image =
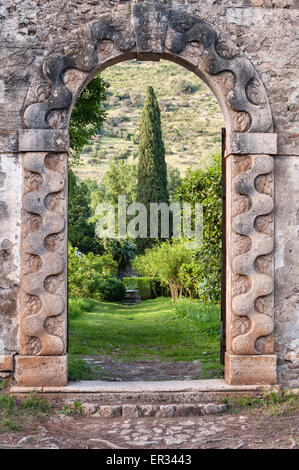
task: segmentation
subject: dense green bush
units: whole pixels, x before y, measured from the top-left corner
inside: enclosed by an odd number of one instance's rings
[[[97,298],[101,288],[102,288],[100,281],[106,278],[110,278],[117,275],[118,264],[109,253],[102,256],[91,253],[85,255],[81,253],[75,248],[74,248],[69,244],[68,254],[69,268],[68,276],[69,282],[69,295],[75,297],[86,297]]]
[[[203,242],[200,247],[194,254],[193,259],[189,262],[184,264],[181,269],[180,276],[182,283],[190,295],[197,295],[204,301],[219,301],[221,288],[221,227],[222,220],[221,179],[221,156],[216,154],[213,158],[213,165],[204,170],[200,169],[195,170],[189,169],[186,175],[178,189],[176,199],[193,204],[198,203],[202,203],[203,207]]]
[[[123,282],[115,278],[109,278],[105,279],[99,280],[98,286],[98,290],[96,296],[99,300],[112,301],[119,301],[123,299],[125,294],[126,288]]]
[[[94,306],[94,302],[92,299],[86,298],[74,297],[70,297],[68,301],[68,315],[70,319],[72,319],[76,318],[85,312],[90,312],[93,306]]]
[[[68,188],[69,192],[68,209],[68,239],[72,246],[76,246],[80,252],[87,254],[88,252],[92,252],[96,254],[100,254],[104,251],[102,247],[101,242],[95,235],[95,223],[88,221],[92,214],[90,206],[91,200],[91,192],[96,190],[97,186],[96,182],[88,180],[81,181],[75,176],[74,172],[70,168],[68,175]]]
[[[153,288],[153,279],[149,277],[127,277],[122,279],[126,287],[126,289],[138,289],[142,300],[144,300],[149,299],[154,297]]]
[[[138,288],[137,277],[124,277],[123,276],[122,281],[125,285],[126,289],[131,290],[139,289]]]

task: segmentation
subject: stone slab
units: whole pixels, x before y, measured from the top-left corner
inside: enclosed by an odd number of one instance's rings
[[[277,134],[273,133],[232,133],[227,136],[226,148],[226,156],[233,154],[253,154],[264,154],[273,155],[277,154]]]
[[[14,367],[13,362],[13,356],[11,355],[0,355],[0,371],[13,371]]]
[[[247,384],[250,385],[274,385],[277,383],[276,368],[277,359],[275,355],[263,355],[257,356],[237,355],[233,355],[226,353],[225,358],[225,377],[227,382],[231,385]]]
[[[67,394],[78,393],[107,393],[124,394],[128,393],[143,394],[157,393],[208,392],[251,392],[269,390],[272,386],[264,385],[233,385],[229,384],[223,379],[211,379],[209,380],[194,380],[172,381],[155,381],[141,382],[141,381],[127,382],[84,381],[70,382],[65,386],[43,386],[41,390],[44,393],[63,393]],[[13,386],[10,392],[17,393],[27,393],[31,390],[27,387],[26,389],[21,386]]]
[[[36,387],[63,387],[67,385],[68,375],[68,368],[67,355],[63,356],[16,356],[16,375],[18,387],[29,387],[33,387],[36,391]]]
[[[69,135],[67,130],[36,129],[28,129],[24,130],[19,130],[19,151],[22,152],[69,152]]]

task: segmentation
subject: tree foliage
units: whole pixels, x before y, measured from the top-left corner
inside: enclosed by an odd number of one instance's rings
[[[128,205],[136,200],[137,174],[137,169],[135,165],[131,165],[122,160],[111,164],[108,169],[103,178],[103,182],[91,195],[91,207],[94,214],[98,204],[104,202],[112,203],[115,208],[117,207],[119,195],[126,195]]]
[[[72,245],[77,247],[81,252],[87,254],[88,252],[101,253],[103,250],[100,241],[95,235],[95,224],[89,221],[92,214],[90,206],[91,198],[91,193],[98,185],[94,182],[90,181],[80,182],[76,177],[73,171],[69,169],[69,203],[68,216],[69,236],[69,240]]]
[[[167,165],[167,181],[169,196],[171,202],[174,198],[176,194],[178,188],[182,182],[182,179],[179,172],[178,168],[174,167],[170,165]]]
[[[137,257],[133,265],[139,274],[150,276],[159,280],[161,284],[170,288],[172,299],[173,301],[177,300],[179,294],[182,295],[184,287],[180,276],[180,272],[183,265],[191,263],[193,259],[193,250],[187,249],[185,245],[185,241],[182,237],[181,239],[173,239],[146,249],[144,254]]]
[[[68,267],[69,265],[68,278],[69,293],[71,296],[92,297],[96,298],[99,296],[101,285],[100,280],[107,279],[117,275],[117,264],[109,253],[102,256],[93,253],[83,254],[76,248],[74,248],[69,242],[68,251]]]
[[[76,177],[71,167],[78,164],[79,156],[78,152],[86,145],[94,134],[98,133],[106,116],[106,112],[103,108],[103,103],[105,99],[105,92],[109,85],[98,76],[89,83],[84,89],[79,97],[72,113],[69,127],[70,137],[70,143],[72,159],[70,163],[69,176],[69,204],[68,213],[69,241],[83,253],[93,252],[98,253],[102,252],[101,244],[95,236],[95,224],[88,221],[92,214],[90,207],[91,197],[91,192],[97,188],[97,183],[89,181],[80,182]]]
[[[108,238],[103,241],[103,243],[106,253],[109,253],[117,263],[118,267],[118,275],[122,276],[125,271],[131,266],[131,262],[135,259],[137,250],[136,245],[133,240],[127,239],[108,239]]]
[[[189,169],[186,176],[179,187],[176,196],[178,200],[188,202],[193,204],[198,203],[203,203],[203,242],[201,246],[194,255],[193,261],[189,264],[185,263],[181,271],[181,278],[183,283],[190,292],[195,292],[204,300],[210,300],[217,301],[220,299],[221,283],[221,239],[222,209],[221,186],[221,156],[216,154],[213,158],[213,164],[208,168],[204,170],[200,169],[196,170]]]
[[[100,76],[97,76],[86,86],[80,95],[73,110],[70,121],[69,129],[70,137],[70,146],[73,151],[76,152],[80,151],[84,146],[88,144],[91,137],[100,131],[102,125],[106,117],[106,112],[103,107],[103,103],[106,98],[106,91],[109,86]]]

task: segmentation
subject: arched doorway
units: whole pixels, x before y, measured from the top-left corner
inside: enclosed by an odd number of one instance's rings
[[[17,379],[20,386],[49,386],[66,385],[67,377],[67,188],[68,123],[76,98],[90,80],[108,66],[128,59],[149,60],[168,59],[191,70],[207,83],[218,99],[224,115],[227,130],[226,149],[226,184],[227,188],[226,211],[226,290],[227,329],[225,369],[226,380],[232,384],[276,384],[276,357],[274,353],[273,268],[273,164],[271,155],[276,154],[276,135],[272,133],[272,118],[266,92],[253,66],[230,41],[220,40],[210,25],[200,19],[155,3],[137,3],[124,15],[105,15],[82,29],[73,31],[48,54],[30,87],[24,107],[24,129],[19,132],[19,151],[24,153],[23,215],[22,222],[22,252],[20,348],[17,358]]]

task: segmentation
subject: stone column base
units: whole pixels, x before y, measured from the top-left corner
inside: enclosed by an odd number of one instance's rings
[[[225,378],[228,383],[232,385],[273,385],[277,383],[276,368],[276,355],[234,355],[227,353],[225,355]]]
[[[13,356],[11,355],[0,355],[0,371],[13,371],[14,367],[13,366]]]
[[[16,356],[16,377],[18,386],[22,387],[66,386],[68,381],[68,366],[67,355],[63,356]]]

